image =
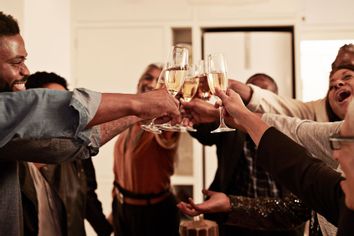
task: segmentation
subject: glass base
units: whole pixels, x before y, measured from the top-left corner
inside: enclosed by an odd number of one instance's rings
[[[178,126],[172,126],[168,123],[169,124],[165,124],[159,125],[159,129],[164,131],[177,132],[181,132],[181,128]]]
[[[141,128],[146,131],[156,134],[161,134],[162,132],[161,130],[154,125],[152,124],[148,124],[150,125],[141,125]]]
[[[232,128],[226,127],[220,127],[212,131],[211,132],[211,133],[215,133],[228,132],[234,131],[237,130]]]
[[[197,130],[192,127],[186,127],[186,130],[190,132],[197,132]]]

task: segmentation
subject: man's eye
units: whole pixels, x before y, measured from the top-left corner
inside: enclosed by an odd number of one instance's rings
[[[343,78],[343,80],[348,80],[354,77],[352,76],[354,75],[349,74],[347,76],[346,74]]]
[[[18,66],[24,63],[23,62],[22,60],[20,61],[13,61],[11,64],[15,66]]]

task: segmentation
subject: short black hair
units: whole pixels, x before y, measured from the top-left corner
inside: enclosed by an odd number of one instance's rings
[[[2,12],[0,12],[0,37],[5,36],[11,36],[19,34],[20,32],[19,26],[17,20],[12,17],[11,15],[7,15]]]
[[[55,73],[51,72],[50,73],[48,72],[40,71],[42,72],[37,72],[28,76],[26,84],[26,88],[28,89],[35,88],[41,88],[46,84],[50,83],[54,83],[62,85],[66,90],[68,90],[67,83],[67,81],[62,77]]]
[[[261,78],[269,80],[274,86],[275,90],[275,93],[278,93],[278,88],[277,84],[274,79],[270,76],[264,73],[258,73],[254,74],[247,79],[246,84],[248,83],[252,83],[253,80],[256,80],[261,77]]]
[[[338,51],[338,53],[335,59],[331,65],[332,71],[331,69],[330,75],[330,79],[336,71],[340,69],[347,69],[354,70],[354,64],[353,66],[354,56],[354,44],[344,44]]]

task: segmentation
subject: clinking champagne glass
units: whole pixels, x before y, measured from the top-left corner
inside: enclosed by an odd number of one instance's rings
[[[207,66],[207,64],[205,60],[200,60],[198,64],[198,70],[199,84],[197,94],[196,96],[201,99],[205,101],[209,101],[211,96],[210,87],[209,89],[207,71],[208,71]]]
[[[173,96],[176,96],[179,92],[181,90],[188,67],[188,49],[183,47],[177,46],[173,46],[170,52],[168,62],[167,60],[164,81],[168,92]],[[169,122],[160,126],[159,128],[164,130],[171,131],[180,131],[179,126],[171,126]]]
[[[199,65],[192,64],[189,67],[186,74],[183,85],[182,86],[181,91],[183,98],[186,102],[190,102],[195,95],[198,89],[199,82],[199,78],[200,70]],[[197,130],[191,127],[180,125],[181,130],[184,131],[189,131],[196,132]]]
[[[220,53],[216,53],[218,54],[214,54],[208,55],[207,61],[208,67],[208,82],[211,93],[215,96],[215,88],[218,88],[225,92],[227,87],[228,80],[227,79],[227,67],[226,62],[224,56]],[[210,132],[213,133],[226,132],[230,131],[234,131],[235,129],[227,127],[224,121],[223,111],[223,107],[222,104],[219,108],[220,118],[220,123],[218,128]]]
[[[156,118],[153,118],[150,123],[146,125],[141,125],[141,128],[146,131],[151,132],[155,134],[160,134],[163,132],[159,129],[158,125],[155,125],[154,122]],[[155,89],[159,89],[163,87],[165,87],[165,80],[164,75],[165,77],[165,69],[163,69],[160,74],[156,84]]]

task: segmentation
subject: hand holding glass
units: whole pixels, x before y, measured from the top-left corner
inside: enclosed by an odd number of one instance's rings
[[[168,92],[173,96],[176,96],[181,89],[182,85],[183,85],[188,66],[188,49],[183,47],[175,46],[170,51],[168,62],[167,60],[164,81]],[[168,123],[160,126],[160,129],[171,131],[180,131],[179,126],[172,126]]]
[[[210,90],[213,95],[215,94],[215,88],[218,88],[224,91],[226,91],[228,81],[227,76],[227,67],[225,59],[223,55],[219,53],[218,54],[214,54],[208,55],[207,61],[208,69],[208,82]],[[233,131],[236,130],[225,125],[223,113],[223,108],[221,105],[219,108],[220,119],[220,123],[218,128],[212,131],[210,133],[214,133],[225,132]]]

